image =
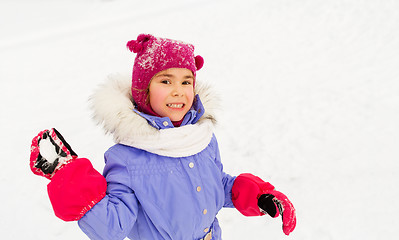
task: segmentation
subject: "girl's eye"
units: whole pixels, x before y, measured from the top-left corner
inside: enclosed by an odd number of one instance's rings
[[[170,81],[168,80],[162,80],[161,83],[166,84],[170,84]]]
[[[190,85],[193,84],[189,81],[185,81],[181,84],[186,85]]]

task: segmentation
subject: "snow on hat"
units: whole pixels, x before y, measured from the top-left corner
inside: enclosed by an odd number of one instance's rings
[[[159,72],[171,68],[185,68],[191,70],[195,79],[196,71],[202,68],[204,61],[200,55],[194,56],[194,45],[175,40],[155,37],[149,34],[140,34],[137,38],[137,40],[132,40],[127,43],[127,48],[132,52],[137,53],[133,66],[132,81],[132,96],[137,106],[138,110],[151,115],[157,115],[151,108],[147,100],[148,91],[146,91],[153,76]]]

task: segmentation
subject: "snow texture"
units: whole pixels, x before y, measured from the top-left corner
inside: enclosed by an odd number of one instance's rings
[[[97,169],[103,171],[103,154],[112,144],[112,137],[104,134],[92,121],[87,99],[108,74],[131,72],[135,55],[126,49],[126,42],[136,38],[141,32],[192,43],[205,61],[204,66],[198,73],[198,79],[213,84],[222,100],[217,133],[225,172],[235,175],[244,172],[250,172],[270,182],[290,198],[297,210],[298,225],[294,232],[287,238],[281,230],[281,218],[258,217],[246,218],[233,209],[224,209],[219,213],[224,239],[301,239],[306,240],[397,239],[399,205],[395,203],[399,195],[399,147],[399,1],[359,0],[248,0],[130,1],[126,0],[36,1],[1,0],[0,5],[0,107],[1,153],[3,166],[0,170],[1,197],[0,228],[2,239],[87,239],[75,222],[65,223],[55,217],[46,193],[47,179],[32,174],[29,168],[30,141],[41,130],[56,127],[80,156],[90,158]]]
[[[42,139],[39,144],[40,152],[40,153],[48,162],[53,163],[59,156],[57,152],[56,151],[55,147],[51,142],[49,138],[45,139]]]

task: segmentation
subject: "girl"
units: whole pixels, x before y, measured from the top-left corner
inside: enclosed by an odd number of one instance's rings
[[[141,33],[137,39],[128,42],[127,48],[137,54],[133,67],[132,80],[115,78],[99,88],[91,98],[96,120],[103,124],[106,131],[112,133],[117,144],[110,148],[105,154],[105,165],[103,176],[95,170],[88,159],[78,157],[57,130],[53,129],[42,131],[32,141],[30,165],[33,173],[52,179],[48,186],[48,193],[56,215],[66,221],[78,220],[79,227],[92,239],[163,239],[199,239],[214,240],[221,239],[221,231],[216,216],[222,207],[234,207],[246,216],[260,216],[266,214],[275,217],[282,215],[284,233],[288,235],[295,228],[296,220],[294,207],[285,195],[275,190],[272,185],[251,174],[244,174],[234,177],[224,172],[219,153],[218,144],[212,129],[216,121],[213,110],[215,106],[214,99],[209,88],[200,85],[196,80],[196,73],[203,65],[202,57],[194,55],[194,45]]]

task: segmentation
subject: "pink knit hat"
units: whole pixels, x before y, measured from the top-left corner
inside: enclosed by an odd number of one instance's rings
[[[137,40],[132,40],[127,43],[127,48],[132,52],[137,53],[133,67],[132,80],[132,96],[137,106],[138,110],[151,115],[157,115],[146,101],[148,94],[146,90],[153,76],[159,72],[171,68],[185,68],[191,70],[195,79],[196,71],[202,68],[204,61],[201,56],[194,56],[194,46],[190,44],[179,41],[163,38],[158,38],[148,34],[140,34],[137,38]]]

